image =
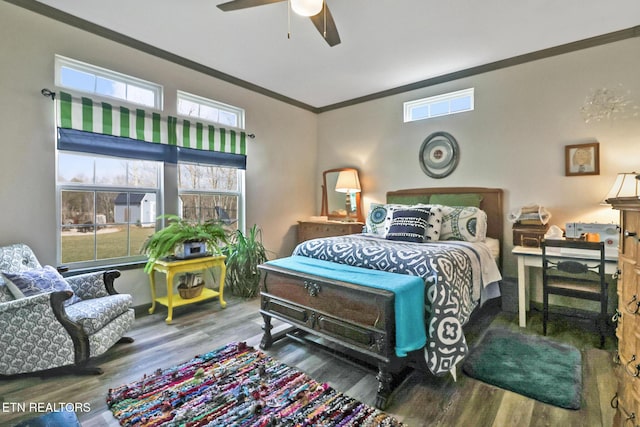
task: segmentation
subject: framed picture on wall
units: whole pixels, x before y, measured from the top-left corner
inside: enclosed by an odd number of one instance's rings
[[[565,146],[565,176],[599,175],[599,145],[598,141],[593,143],[579,144]]]

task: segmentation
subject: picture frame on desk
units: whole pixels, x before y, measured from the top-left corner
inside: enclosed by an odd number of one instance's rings
[[[593,143],[565,145],[565,176],[574,176],[599,175],[599,145],[598,141]]]

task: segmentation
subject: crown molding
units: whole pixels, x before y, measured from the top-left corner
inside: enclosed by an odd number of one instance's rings
[[[210,76],[302,109],[318,114],[431,86],[534,61],[640,36],[640,25],[633,27],[581,40],[517,56],[438,76],[401,86],[321,107],[316,107],[265,88],[180,56],[80,18],[34,0],[4,0],[4,1],[115,42]]]

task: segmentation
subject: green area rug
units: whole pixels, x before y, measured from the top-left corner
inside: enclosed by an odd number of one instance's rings
[[[479,380],[555,406],[571,409],[579,409],[581,402],[582,379],[581,352],[573,346],[556,342],[541,336],[526,335],[502,329],[490,329],[463,363],[462,369],[468,375]]]
[[[396,419],[337,391],[325,383],[319,383],[298,370],[288,366],[242,343],[233,343],[169,368],[157,370],[132,383],[109,390],[107,404],[122,426],[237,426],[247,427],[304,426],[403,426]]]

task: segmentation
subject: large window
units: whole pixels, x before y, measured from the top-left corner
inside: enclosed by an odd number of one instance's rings
[[[57,178],[60,228],[60,262],[65,264],[74,263],[86,264],[113,263],[123,259],[143,258],[140,253],[141,244],[155,231],[156,217],[159,212],[160,186],[162,170],[162,162],[118,158],[58,151],[58,174]]]
[[[194,95],[179,92],[178,114],[190,117],[183,119],[138,107],[142,105],[159,109],[162,105],[162,86],[64,57],[56,56],[56,82],[58,87],[74,89],[72,94],[61,90],[57,99],[57,185],[58,261],[73,269],[122,264],[146,260],[140,250],[147,237],[155,232],[159,216],[165,213],[177,214],[190,221],[201,222],[214,219],[220,221],[230,230],[244,229],[244,169],[246,165],[246,133],[237,129],[244,129],[244,110]],[[104,96],[126,101],[112,105]],[[93,100],[92,94],[100,95],[103,99]],[[166,194],[176,195],[167,200]]]
[[[221,222],[230,230],[236,229],[244,223],[242,204],[243,185],[244,171],[240,169],[210,165],[181,162],[178,166],[179,170],[178,177],[179,181],[180,215],[184,218],[196,222],[201,222],[209,220],[217,220]]]

